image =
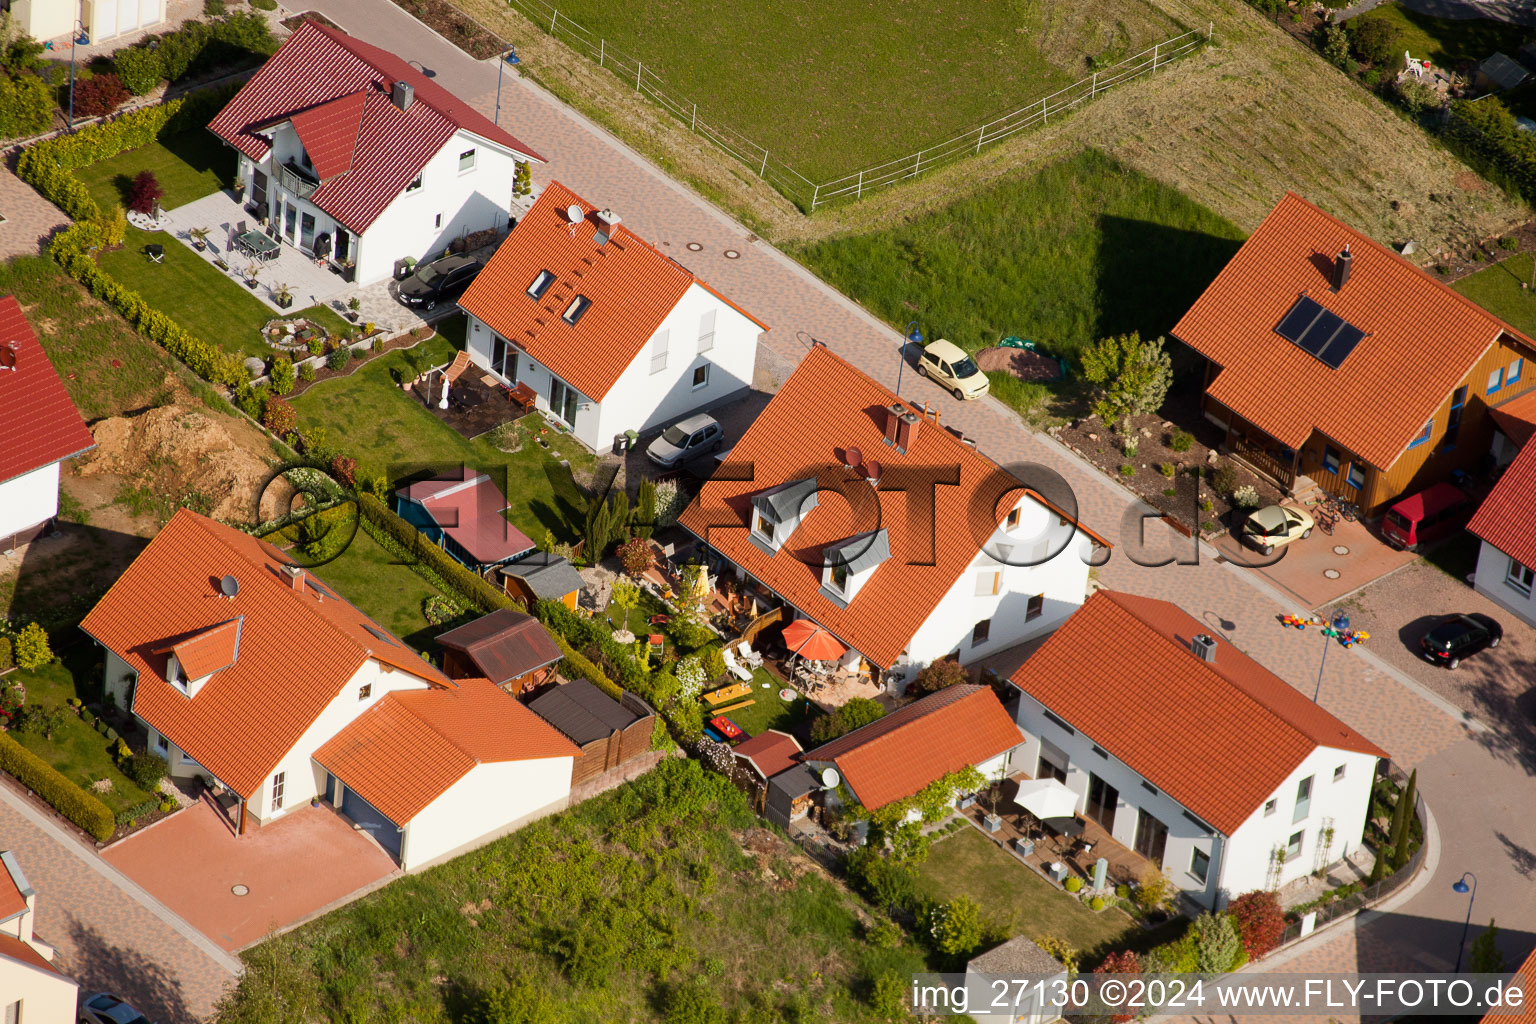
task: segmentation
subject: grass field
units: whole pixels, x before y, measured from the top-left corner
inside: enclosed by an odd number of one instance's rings
[[[1526,288],[1522,288],[1522,284],[1529,286],[1532,280],[1532,253],[1519,253],[1494,265],[1467,276],[1451,284],[1454,289],[1530,337],[1536,337],[1536,294]]]
[[[1495,52],[1502,52],[1513,58],[1521,45],[1536,35],[1534,30],[1491,19],[1456,19],[1440,18],[1414,11],[1395,3],[1387,3],[1359,16],[1359,21],[1383,21],[1397,31],[1400,44],[1399,49],[1405,49],[1416,59],[1429,59],[1433,65],[1453,68],[1467,62],[1480,61]]]
[[[423,610],[424,601],[440,593],[418,574],[399,562],[375,542],[369,534],[359,528],[347,547],[337,558],[315,567],[313,571],[366,614],[420,651],[432,647],[428,634],[439,630],[428,626]]]
[[[866,1002],[872,979],[891,973],[904,979],[926,967],[922,955],[907,942],[879,949],[862,938],[867,908],[783,841],[760,829],[738,791],[691,760],[670,759],[644,777],[430,871],[400,879],[361,900],[246,953],[246,971],[218,1015],[222,1024],[276,1024],[302,1020],[460,1022],[767,1024],[786,1022],[857,1024],[885,1019]]]
[[[943,141],[1091,74],[1094,59],[1110,64],[1185,29],[1151,0],[1083,0],[1070,6],[1043,0],[1012,0],[954,5],[934,0],[911,0],[875,5],[847,0],[778,4],[720,4],[702,0],[553,0],[561,21],[569,19],[588,31],[596,60],[599,36],[625,56],[632,88],[637,58],[662,81],[661,92],[699,104],[699,118],[734,129],[813,181],[824,180]],[[458,3],[492,27],[508,7],[485,0]],[[519,9],[545,12],[528,16],[547,32],[552,21],[542,0],[520,0]],[[560,31],[563,42],[582,38]]]
[[[414,394],[407,394],[391,381],[390,370],[406,366],[399,350],[373,360],[351,375],[317,383],[293,401],[302,429],[323,426],[331,439],[359,458],[358,475],[384,473],[393,482],[425,469],[443,471],[463,463],[494,475],[505,472],[501,484],[511,507],[507,517],[536,543],[550,530],[558,541],[575,542],[579,531],[569,497],[558,497],[550,477],[558,468],[555,455],[571,460],[573,466],[589,465],[593,457],[569,437],[550,432],[551,448],[546,452],[530,440],[515,454],[502,453],[484,437],[470,442],[435,418]],[[431,365],[439,365],[453,359],[455,344],[441,334],[421,343]],[[527,422],[539,423],[537,416]]]
[[[821,711],[806,699],[798,697],[787,702],[780,699],[778,693],[783,684],[763,669],[756,669],[754,673],[751,698],[755,704],[728,713],[728,717],[743,729],[748,736],[755,736],[771,728],[796,735],[809,750],[807,724],[821,715]],[[732,677],[721,684],[728,685],[737,681]],[[712,715],[706,706],[706,720]],[[768,689],[763,688],[762,683],[769,683]]]
[[[235,153],[209,131],[194,131],[162,140],[115,156],[76,170],[74,174],[84,182],[99,206],[108,211],[116,204],[126,205],[132,178],[145,169],[154,173],[164,193],[160,202],[163,209],[170,210],[210,194],[231,182],[235,166]]]

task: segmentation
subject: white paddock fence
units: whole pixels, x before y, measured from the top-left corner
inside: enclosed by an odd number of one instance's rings
[[[744,164],[807,212],[836,199],[862,197],[864,192],[907,180],[963,157],[979,153],[982,148],[1060,116],[1123,83],[1152,73],[1212,40],[1213,24],[1178,35],[1092,74],[1071,85],[953,137],[910,154],[819,183],[810,180],[763,147],[729,127],[700,117],[698,103],[665,91],[666,83],[638,57],[615,48],[543,0],[507,0],[507,4],[557,39],[561,39],[662,106],[693,131]]]

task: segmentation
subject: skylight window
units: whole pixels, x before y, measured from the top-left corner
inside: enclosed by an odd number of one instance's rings
[[[541,270],[537,276],[527,289],[527,294],[536,300],[541,299],[556,278],[549,270]]]
[[[568,323],[573,325],[577,323],[591,305],[591,300],[582,295],[577,295],[570,304],[562,315],[563,319]]]

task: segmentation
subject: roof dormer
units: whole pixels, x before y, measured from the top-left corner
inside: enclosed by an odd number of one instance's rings
[[[842,606],[847,606],[880,565],[890,558],[891,554],[887,529],[883,529],[858,535],[823,549],[822,594]]]
[[[243,621],[243,615],[185,637],[168,646],[156,649],[155,653],[167,654],[165,677],[167,681],[190,698],[195,696],[216,673],[234,665],[237,661]]]
[[[814,477],[789,482],[752,496],[752,514],[749,536],[755,545],[770,553],[778,552],[806,514],[816,507],[818,484]]]

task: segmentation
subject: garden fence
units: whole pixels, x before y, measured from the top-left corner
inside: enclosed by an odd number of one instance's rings
[[[861,198],[864,192],[907,180],[983,149],[1028,128],[1044,124],[1124,83],[1148,74],[1210,42],[1214,26],[1187,31],[1092,74],[1071,85],[953,137],[903,157],[877,164],[824,182],[815,183],[761,145],[728,126],[701,118],[697,102],[667,91],[666,83],[638,57],[620,50],[542,0],[507,0],[508,6],[520,12],[552,36],[565,41],[652,99],[693,131],[745,165],[807,212],[838,198]]]

